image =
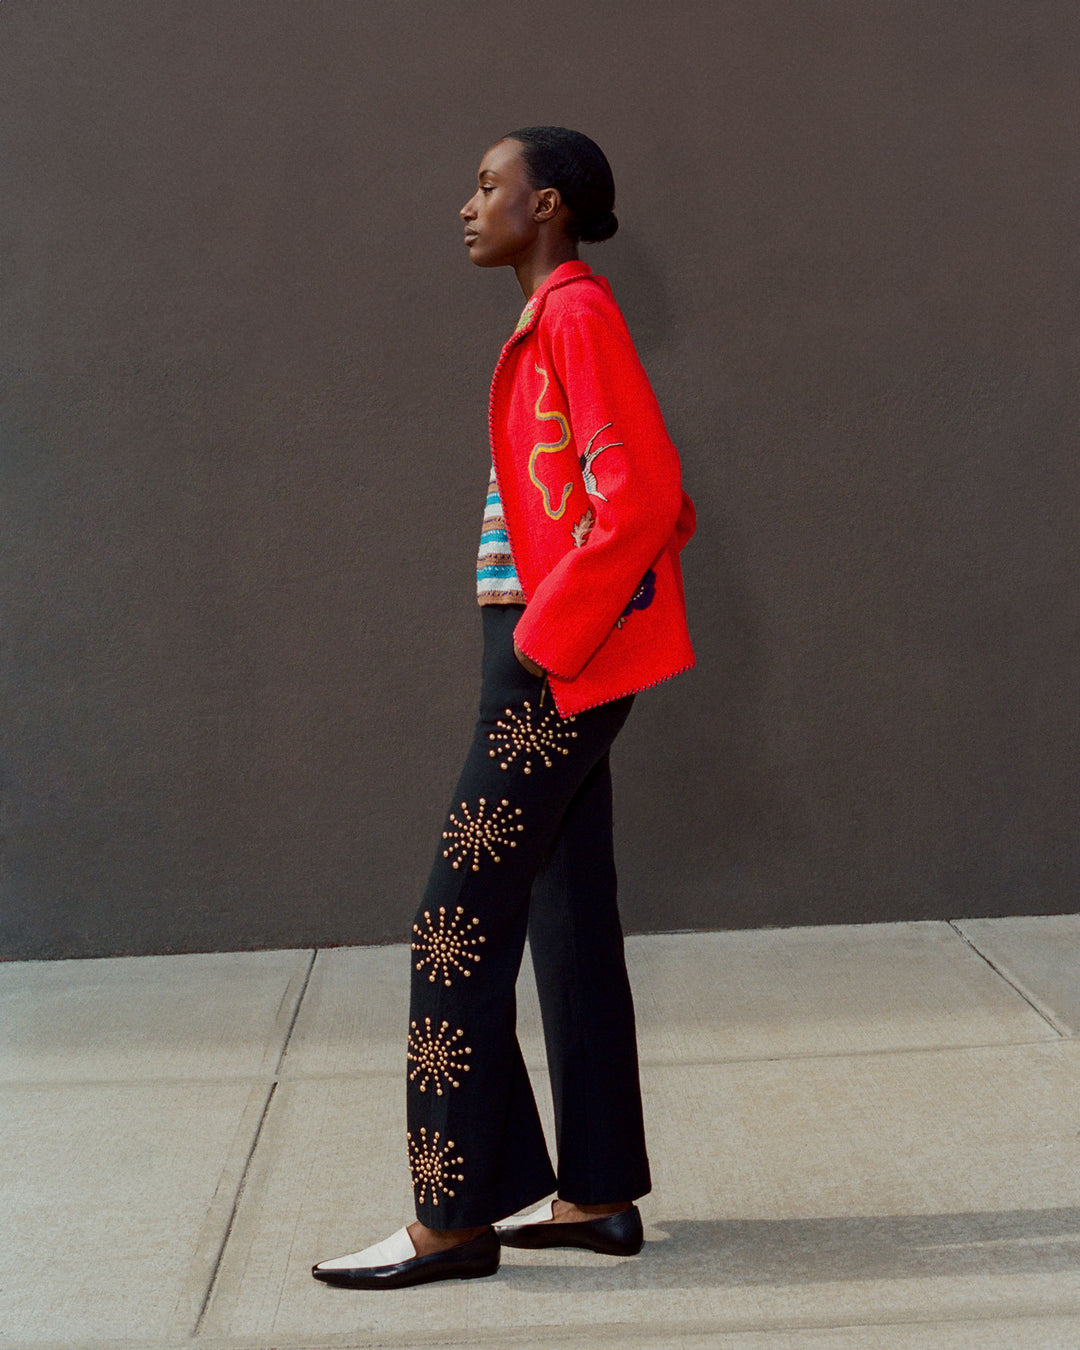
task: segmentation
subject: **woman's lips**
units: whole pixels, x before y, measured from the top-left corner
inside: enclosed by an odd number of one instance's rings
[[[466,245],[470,245],[476,241],[478,237],[477,233],[473,231],[465,231],[464,238],[464,242]]]

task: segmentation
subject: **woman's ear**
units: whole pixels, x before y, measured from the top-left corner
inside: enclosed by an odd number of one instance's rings
[[[557,214],[562,204],[561,193],[555,188],[544,188],[537,193],[537,202],[534,212],[534,219],[541,223],[553,219]]]

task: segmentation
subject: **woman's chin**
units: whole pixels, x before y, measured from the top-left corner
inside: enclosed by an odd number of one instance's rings
[[[481,241],[477,240],[468,245],[470,261],[478,267],[487,268],[496,267],[508,263],[509,259],[499,254],[485,249]]]

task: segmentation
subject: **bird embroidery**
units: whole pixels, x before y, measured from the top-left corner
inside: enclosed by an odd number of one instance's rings
[[[571,536],[576,547],[582,547],[587,540],[595,522],[595,514],[591,505],[582,516],[571,528]]]
[[[598,429],[589,440],[586,446],[585,453],[579,456],[579,462],[587,493],[604,501],[609,500],[599,492],[596,478],[592,466],[597,457],[606,450],[618,446],[622,446],[624,442],[614,442],[594,448],[594,443],[601,434],[613,425],[609,422]]]

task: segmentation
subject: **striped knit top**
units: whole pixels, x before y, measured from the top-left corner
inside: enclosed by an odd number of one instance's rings
[[[510,548],[510,544],[494,470],[492,466],[483,519],[477,566],[478,604],[525,604],[525,599]]]

